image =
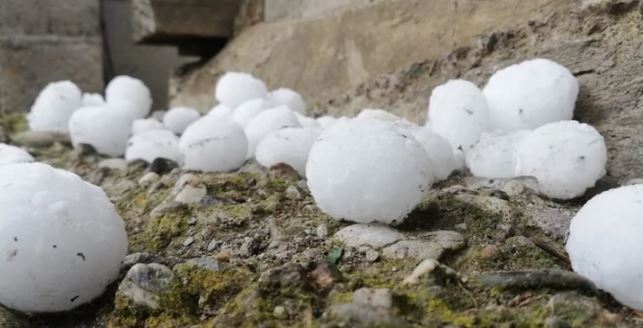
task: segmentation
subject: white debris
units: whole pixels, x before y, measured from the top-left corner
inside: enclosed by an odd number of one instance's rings
[[[227,106],[230,108],[235,108],[244,102],[252,99],[261,98],[265,98],[268,94],[267,88],[263,81],[260,80],[250,74],[234,72],[228,72],[221,77],[218,82],[215,89],[215,97],[218,102]]]
[[[435,181],[440,181],[449,177],[452,172],[459,168],[458,164],[454,156],[453,151],[449,143],[446,139],[435,133],[426,127],[417,127],[410,130],[413,136],[423,147],[432,163],[431,166],[432,167]]]
[[[596,196],[586,203],[571,221],[570,232],[566,247],[574,271],[592,281],[597,287],[610,293],[615,299],[624,304],[639,311],[643,310],[643,252],[639,251],[643,248],[643,216],[643,185],[631,185],[606,191]]]
[[[402,119],[398,116],[382,109],[373,109],[367,108],[360,111],[360,113],[356,116],[359,118],[364,118],[377,119],[386,121],[395,122],[400,120]]]
[[[294,111],[299,113],[305,115],[307,108],[306,103],[301,95],[297,92],[293,90],[285,88],[279,88],[281,89],[274,90],[269,93],[267,98],[271,105],[271,107],[275,107],[284,105],[289,107]]]
[[[482,133],[488,130],[489,124],[489,109],[485,98],[479,88],[469,81],[461,80],[452,80],[435,88],[432,93],[429,101],[428,126],[431,130],[448,140],[453,150],[460,150],[465,153],[477,143]]]
[[[253,99],[244,102],[233,110],[233,120],[245,128],[252,119],[261,112],[265,109],[269,107],[268,102],[264,99]]]
[[[27,117],[29,128],[35,131],[42,131],[64,133],[68,133],[68,123],[69,119],[74,112],[82,106],[82,94],[80,89],[71,81],[61,81],[48,84],[40,93],[36,99]]]
[[[534,176],[538,181],[539,191],[552,198],[569,199],[583,195],[587,189],[594,186],[596,181],[604,176],[607,157],[606,146],[603,138],[596,129],[586,124],[581,124],[575,121],[562,121],[544,125],[523,138],[516,148],[516,165],[515,172],[516,176]]]
[[[301,126],[293,110],[286,106],[280,106],[265,110],[255,116],[246,127],[245,130],[248,140],[248,151],[247,158],[251,158],[254,156],[256,147],[261,140],[267,135],[283,128],[290,127],[299,127]]]
[[[336,123],[337,119],[337,118],[331,116],[325,115],[327,116],[322,116],[316,119],[317,121],[320,125],[322,129],[326,129],[330,127]]]
[[[512,131],[523,129],[533,129],[547,123],[572,119],[575,103],[579,90],[579,85],[577,80],[568,69],[550,60],[544,59],[534,59],[499,70],[492,75],[483,91],[488,101],[490,110],[490,123],[493,129]]]
[[[183,166],[185,169],[209,172],[225,172],[234,170],[239,168],[245,162],[248,146],[248,141],[244,132],[240,125],[233,121],[229,115],[219,115],[211,114],[201,118],[189,126],[185,131],[181,137],[179,145]]]
[[[129,76],[117,76],[108,83],[105,92],[105,98],[107,102],[112,104],[124,102],[129,102],[131,106],[132,119],[137,119],[146,117],[150,112],[152,104],[152,100],[151,93],[147,86],[140,80]]]
[[[306,169],[309,188],[319,208],[334,218],[366,223],[377,221],[384,223],[399,223],[423,199],[431,185],[433,177],[430,160],[421,145],[412,137],[407,136],[392,123],[380,120],[360,118],[340,121],[322,133],[312,147]]]
[[[34,158],[25,150],[8,144],[0,143],[0,166],[9,164],[22,163],[26,163],[33,162]]]
[[[277,164],[282,163],[287,164],[297,171],[300,176],[305,177],[305,172],[308,155],[313,144],[321,132],[321,129],[315,128],[285,128],[269,134],[261,140],[256,149],[255,156],[258,162],[263,166],[269,168]]]
[[[481,136],[480,140],[466,155],[466,163],[472,174],[477,177],[494,178],[509,178],[514,177],[515,162],[514,157],[518,143],[531,132],[527,130],[520,130],[513,132],[502,132],[498,131],[490,133],[486,133]]]
[[[125,155],[125,159],[129,162],[137,160],[142,160],[151,163],[158,158],[163,158],[179,163],[179,139],[172,131],[166,130],[149,130],[132,136],[128,142],[127,149]]]
[[[127,108],[114,107],[109,104],[103,106],[89,107],[82,108],[74,113],[69,122],[69,129],[72,143],[76,148],[82,144],[90,145],[99,153],[111,156],[122,156],[125,152],[130,133],[132,122],[131,114]]]
[[[137,119],[133,121],[132,125],[131,134],[134,135],[153,130],[163,130],[167,128],[158,120],[154,118],[147,118],[145,119]]]
[[[38,163],[13,164],[0,167],[0,185],[2,189],[0,196],[0,252],[3,256],[3,263],[0,267],[0,303],[15,310],[26,312],[55,312],[69,310],[91,301],[102,294],[106,287],[118,277],[120,265],[127,253],[127,237],[124,223],[103,191],[99,188],[84,181],[75,174]]]
[[[178,135],[182,134],[189,125],[200,118],[200,113],[196,110],[191,108],[183,107],[175,107],[166,112],[163,118],[163,124],[170,130]]]
[[[83,93],[82,98],[82,103],[83,107],[94,106],[99,106],[104,104],[105,102],[104,98],[101,94],[95,93]]]
[[[302,127],[307,128],[321,128],[320,124],[318,123],[316,119],[301,114],[297,112],[294,113],[297,117],[299,123]]]

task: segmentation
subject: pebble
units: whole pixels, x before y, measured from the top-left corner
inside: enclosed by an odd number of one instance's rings
[[[368,251],[367,249],[365,256],[367,261],[370,262],[374,262],[379,258],[379,254],[377,251],[370,249]]]
[[[195,204],[200,202],[207,194],[207,188],[203,185],[201,185],[194,187],[191,185],[185,185],[181,191],[175,196],[174,201],[185,204]]]
[[[343,243],[348,247],[358,248],[360,246],[369,246],[376,249],[395,243],[396,241],[404,239],[404,235],[384,225],[372,224],[354,224],[338,231],[334,236],[335,239]]]
[[[215,240],[211,240],[207,246],[207,251],[211,252],[212,251],[217,248],[218,242]]]
[[[13,143],[19,146],[33,147],[37,148],[44,147],[48,147],[57,142],[66,144],[70,144],[70,140],[68,135],[59,133],[52,132],[36,131],[28,130],[16,134],[11,137]]]
[[[353,293],[352,298],[353,303],[369,305],[375,307],[383,308],[388,309],[392,307],[393,303],[393,298],[390,289],[384,288],[373,289],[371,288],[360,288]]]
[[[108,159],[101,160],[98,164],[98,168],[107,168],[112,170],[116,170],[125,171],[127,168],[127,161],[121,158],[110,158]]]
[[[328,235],[328,227],[327,225],[322,223],[317,227],[315,232],[317,237],[321,239],[325,239]]]
[[[285,319],[288,315],[286,308],[283,306],[276,306],[273,311],[273,316],[278,319]]]
[[[394,259],[414,258],[418,260],[431,259],[439,259],[445,251],[450,251],[457,250],[465,246],[465,237],[460,233],[453,231],[433,231],[424,236],[429,240],[401,240],[383,249],[383,256],[387,258]]]
[[[436,269],[439,264],[435,259],[426,259],[419,264],[413,271],[410,275],[403,280],[403,284],[408,285],[413,285],[418,283],[420,278]]]
[[[153,172],[148,172],[140,178],[138,182],[141,186],[146,187],[147,187],[158,181],[161,177],[159,175]]]
[[[189,237],[183,241],[182,245],[185,247],[187,247],[194,243],[194,239],[193,237]]]
[[[118,291],[121,295],[129,299],[135,304],[155,310],[160,309],[160,294],[167,290],[174,278],[174,273],[166,266],[156,263],[148,264],[135,264],[127,273],[125,277],[119,286]]]
[[[209,270],[210,271],[215,272],[220,270],[220,267],[218,261],[214,260],[207,257],[199,257],[201,258],[192,259],[188,260],[187,263],[203,269]]]
[[[301,194],[297,187],[293,185],[290,185],[286,190],[286,196],[291,200],[297,200],[301,199]]]

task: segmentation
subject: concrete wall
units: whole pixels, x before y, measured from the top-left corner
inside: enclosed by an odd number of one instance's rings
[[[265,0],[265,20],[270,22],[282,19],[290,19],[307,18],[331,13],[338,10],[354,8],[364,5],[371,4],[380,0],[298,0]]]

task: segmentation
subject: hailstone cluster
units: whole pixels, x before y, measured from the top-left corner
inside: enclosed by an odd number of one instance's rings
[[[156,129],[158,130],[150,130],[135,134],[129,139],[125,155],[125,159],[129,162],[137,160],[142,160],[151,164],[156,158],[161,158],[173,161],[178,163],[180,158],[179,151],[179,138],[172,131],[168,130]]]
[[[9,308],[25,312],[55,312],[69,310],[91,301],[102,294],[106,287],[118,277],[121,263],[126,256],[128,243],[124,223],[106,195],[101,189],[84,181],[75,174],[38,163],[0,165],[0,208],[0,253],[4,255],[0,269],[0,303]]]

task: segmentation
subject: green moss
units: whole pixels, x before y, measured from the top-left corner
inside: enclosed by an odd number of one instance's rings
[[[190,215],[184,210],[176,212],[169,213],[157,218],[151,218],[149,222],[145,225],[144,232],[136,236],[134,243],[139,243],[143,245],[145,249],[154,252],[159,252],[163,250],[171,243],[174,238],[181,236],[187,231],[188,226],[187,221]]]
[[[4,128],[7,132],[11,134],[27,130],[28,127],[25,115],[21,112],[0,112],[0,127]]]

